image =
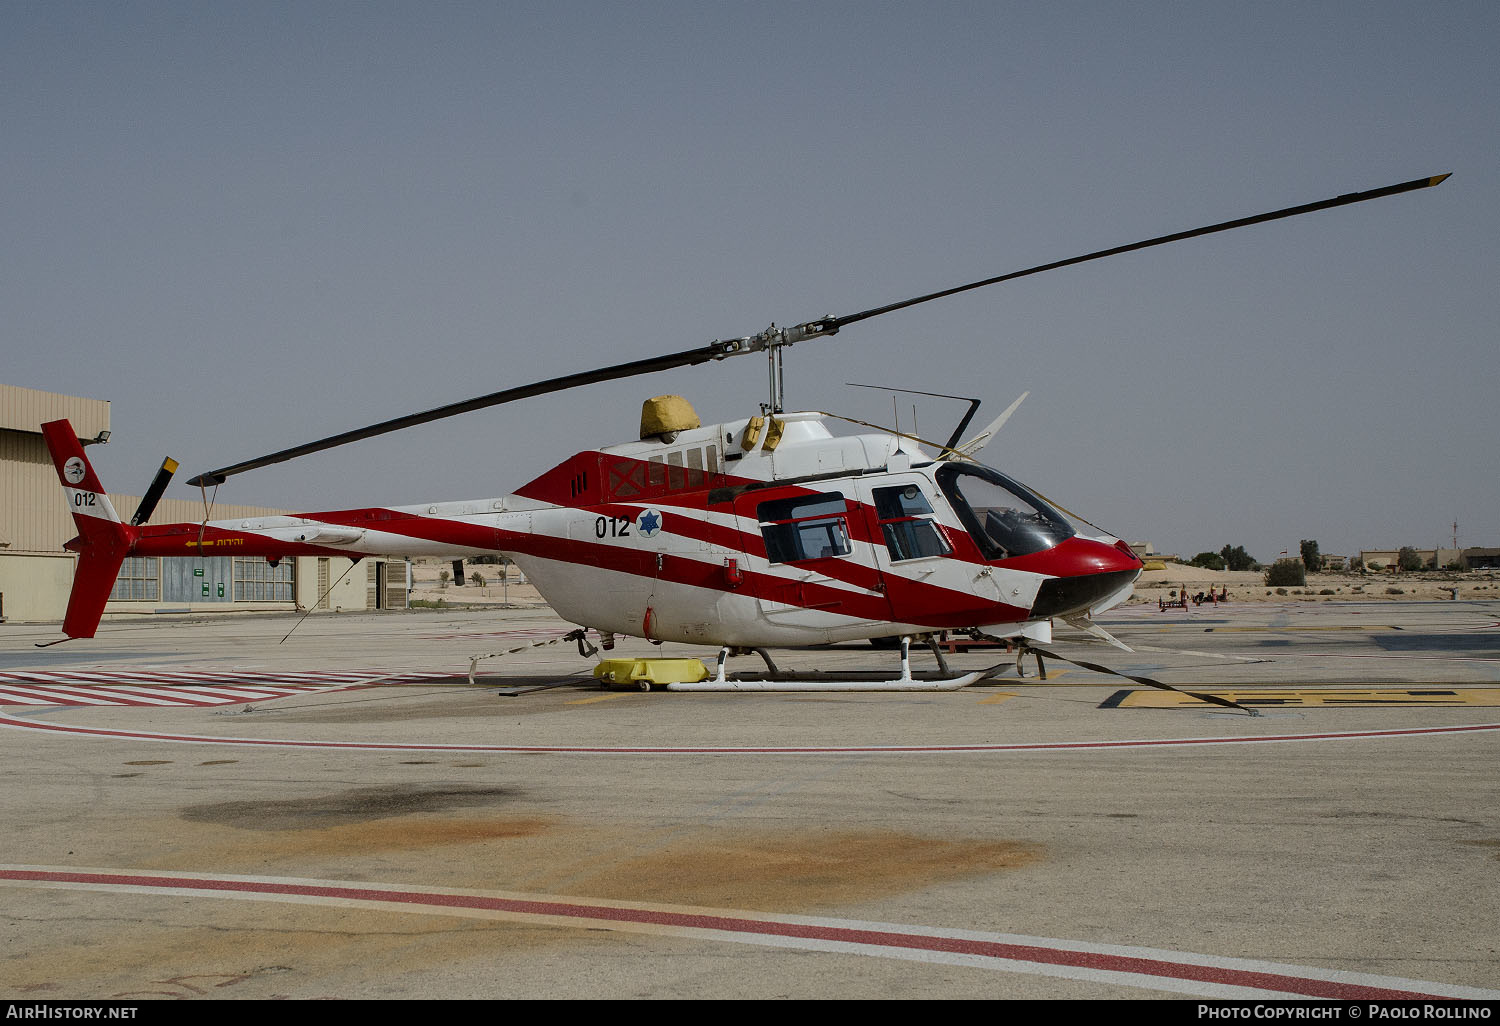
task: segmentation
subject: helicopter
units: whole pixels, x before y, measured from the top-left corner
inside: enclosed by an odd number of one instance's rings
[[[946,631],[1031,646],[1049,643],[1057,619],[1118,645],[1092,618],[1129,598],[1143,565],[1125,541],[1107,534],[974,456],[1016,407],[967,442],[960,440],[979,404],[976,399],[948,441],[938,445],[895,430],[834,435],[830,413],[784,410],[783,351],[792,345],[830,337],[855,323],[948,296],[1080,263],[1242,227],[1435,186],[1450,176],[1443,174],[1175,233],[1043,264],[842,316],[829,316],[674,353],[536,382],[356,429],[198,475],[187,482],[206,491],[242,473],[392,431],[549,393],[760,352],[767,356],[769,394],[758,415],[705,424],[684,398],[661,395],[644,403],[638,439],[575,453],[508,496],[162,525],[146,523],[178,464],[166,459],[129,524],[117,515],[70,423],[58,420],[41,426],[79,534],[64,547],[81,554],[60,640],[93,637],[122,562],[128,556],[256,555],[272,562],[300,555],[440,557],[455,560],[501,553],[516,563],[559,617],[599,634],[607,650],[618,636],[719,647],[716,682],[724,685],[727,656],[757,651],[776,670],[765,650],[900,638],[903,684],[912,683],[908,644]],[[933,686],[961,688],[984,674],[951,674],[934,644],[943,671]]]

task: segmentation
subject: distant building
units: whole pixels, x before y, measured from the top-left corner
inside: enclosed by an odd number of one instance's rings
[[[1500,548],[1487,548],[1471,547],[1463,550],[1463,561],[1466,568],[1471,570],[1492,569],[1500,569]]]
[[[1414,549],[1424,568],[1442,569],[1456,564],[1466,570],[1500,569],[1500,548],[1469,547],[1461,549],[1452,548]],[[1367,569],[1375,565],[1389,569],[1398,566],[1399,549],[1391,550],[1361,550],[1359,559]]]
[[[1152,543],[1148,541],[1127,542],[1136,557],[1143,562],[1183,562],[1177,554],[1166,554],[1156,552]]]
[[[110,403],[0,384],[0,620],[48,622],[64,618],[77,557],[62,546],[77,533],[40,431],[43,422],[67,418],[85,445],[105,442],[110,428]],[[105,613],[193,612],[230,609],[347,611],[406,607],[411,571],[404,560],[366,559],[364,567],[350,573],[354,561],[344,557],[299,557],[283,559],[274,567],[258,556],[128,557],[117,580]],[[198,522],[204,519],[203,504],[190,500],[162,499],[152,516],[153,523]],[[286,512],[262,507],[215,503],[211,515],[215,520],[274,515]],[[128,522],[141,499],[109,492],[118,515]],[[106,488],[110,488],[109,468],[97,466],[99,449],[89,452]]]

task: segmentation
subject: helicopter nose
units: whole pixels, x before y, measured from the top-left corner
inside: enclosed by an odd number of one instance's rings
[[[1031,610],[1031,619],[1043,619],[1083,612],[1134,582],[1145,565],[1123,541],[1112,544],[1075,536],[1050,550],[1044,572],[1055,576],[1040,585]]]

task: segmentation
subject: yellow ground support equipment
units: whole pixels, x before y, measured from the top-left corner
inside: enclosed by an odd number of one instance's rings
[[[697,659],[639,659],[617,658],[602,660],[594,669],[594,677],[607,685],[636,685],[647,691],[652,685],[663,685],[675,683],[696,683],[706,680],[710,675],[704,663]]]

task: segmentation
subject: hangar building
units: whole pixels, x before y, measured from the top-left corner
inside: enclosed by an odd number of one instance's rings
[[[78,556],[62,546],[77,533],[40,432],[41,423],[67,418],[86,446],[108,440],[111,403],[0,384],[0,621],[60,622],[64,616]],[[192,556],[127,558],[115,585],[105,614],[245,610],[350,611],[407,607],[411,568],[404,560],[365,559],[360,569],[348,558],[311,556],[282,559],[275,568],[260,557]],[[199,522],[205,518],[202,502],[163,498],[150,518],[154,523]],[[283,514],[288,511],[252,506],[215,503],[211,514],[214,520]],[[120,518],[130,520],[141,498],[109,492]],[[107,471],[101,474],[107,489],[111,483]]]

